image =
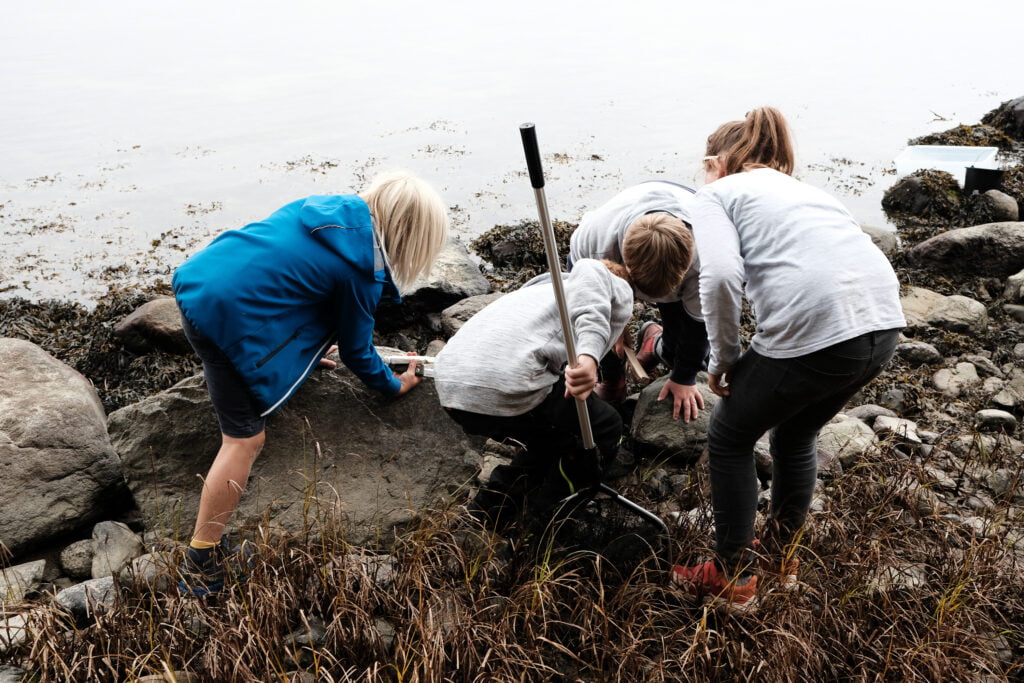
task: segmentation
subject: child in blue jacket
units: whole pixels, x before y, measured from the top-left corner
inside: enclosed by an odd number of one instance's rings
[[[265,442],[265,417],[282,406],[318,365],[334,366],[323,358],[336,343],[341,361],[368,385],[386,395],[403,395],[419,382],[413,362],[400,376],[393,373],[376,352],[372,342],[375,311],[380,300],[399,301],[399,289],[429,269],[447,237],[449,223],[443,201],[427,183],[404,172],[379,175],[363,194],[311,196],[288,204],[261,221],[222,234],[174,271],[173,286],[187,337],[202,360],[207,386],[222,432],[222,445],[204,482],[195,529],[182,570],[181,590],[201,597],[223,587],[223,529],[236,508],[253,463]]]

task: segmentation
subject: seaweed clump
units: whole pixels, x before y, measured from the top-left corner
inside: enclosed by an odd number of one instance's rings
[[[1001,130],[989,125],[969,125],[961,124],[954,128],[941,132],[929,134],[910,140],[909,145],[944,145],[996,147],[1004,151],[1014,150],[1015,140]]]
[[[484,273],[495,290],[506,292],[516,289],[532,278],[548,270],[542,233],[538,222],[525,220],[515,225],[498,225],[473,240],[470,245],[480,257],[491,264],[493,268]],[[561,221],[553,221],[556,246],[561,259],[568,253],[570,237],[578,225]]]
[[[955,222],[962,212],[962,192],[956,180],[948,172],[933,170],[918,170],[901,180],[886,191],[882,200],[882,208],[894,223],[904,244],[914,244],[956,227]]]
[[[0,300],[0,336],[23,339],[39,346],[86,377],[93,384],[107,414],[165,389],[183,379],[199,372],[197,357],[192,354],[183,355],[157,350],[141,354],[130,351],[113,335],[114,328],[119,321],[143,304],[158,296],[169,294],[166,285],[158,285],[142,291],[112,288],[91,311],[79,303],[53,300],[34,302],[21,298]]]

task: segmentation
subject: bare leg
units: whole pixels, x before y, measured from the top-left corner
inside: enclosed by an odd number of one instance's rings
[[[261,432],[249,438],[234,438],[222,434],[222,445],[206,477],[202,491],[193,540],[212,543],[218,543],[225,527],[237,506],[248,479],[252,465],[264,445],[266,432]]]

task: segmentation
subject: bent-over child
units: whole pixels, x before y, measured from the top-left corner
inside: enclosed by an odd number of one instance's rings
[[[614,457],[624,428],[617,410],[591,393],[597,381],[598,362],[611,348],[632,315],[633,293],[623,268],[613,263],[582,258],[563,279],[567,308],[574,327],[577,356],[575,367],[567,367],[567,355],[555,293],[549,275],[541,275],[517,290],[495,300],[467,321],[448,342],[435,360],[435,384],[442,406],[469,433],[501,440],[512,438],[526,447],[512,463],[495,468],[489,483],[470,503],[471,513],[487,525],[500,530],[515,518],[528,498],[532,509],[544,510],[575,488],[593,483],[601,463],[588,462],[582,444],[575,399],[585,400],[590,417],[594,440],[601,459],[608,462]]]
[[[582,258],[608,259],[626,266],[638,298],[657,304],[662,323],[647,322],[641,329],[637,359],[647,372],[662,362],[670,369],[670,374],[657,400],[671,396],[673,417],[691,421],[704,407],[703,398],[696,387],[696,374],[705,367],[708,350],[707,333],[701,312],[698,284],[700,268],[689,223],[694,191],[682,185],[665,181],[650,181],[624,190],[596,209],[585,214],[570,239],[569,267]],[[626,393],[623,341],[602,360],[598,394],[613,403],[621,401]]]
[[[400,376],[392,372],[373,347],[374,312],[380,300],[400,301],[399,290],[429,269],[448,235],[448,216],[442,200],[426,182],[402,171],[378,176],[362,194],[312,196],[287,204],[265,219],[222,234],[175,270],[173,287],[187,337],[201,359],[208,390],[222,433],[221,445],[203,485],[194,532],[182,566],[180,590],[200,597],[223,589],[228,551],[223,531],[236,508],[254,461],[265,443],[265,418],[283,405],[319,365],[335,365],[323,357],[336,345],[342,362],[370,387],[388,396],[401,396],[419,383],[414,362]]]

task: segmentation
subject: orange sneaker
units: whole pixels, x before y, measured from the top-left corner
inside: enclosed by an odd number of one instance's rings
[[[637,360],[646,372],[650,372],[654,370],[661,361],[656,349],[657,343],[663,332],[663,327],[652,321],[647,321],[641,328],[640,333],[641,339],[639,349],[636,354]]]
[[[758,576],[747,574],[730,581],[712,560],[694,567],[674,566],[670,573],[671,581],[676,585],[687,589],[697,598],[723,606],[730,611],[743,612],[750,612],[756,609]]]

